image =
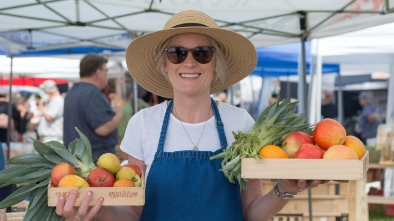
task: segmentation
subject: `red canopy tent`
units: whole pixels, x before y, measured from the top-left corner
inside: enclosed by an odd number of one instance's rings
[[[37,87],[41,84],[46,80],[54,80],[57,85],[62,84],[68,84],[69,81],[64,79],[59,79],[45,78],[27,77],[14,77],[16,78],[12,78],[12,85],[15,86],[37,86]],[[0,78],[0,86],[9,85],[10,83],[10,79],[8,78]]]

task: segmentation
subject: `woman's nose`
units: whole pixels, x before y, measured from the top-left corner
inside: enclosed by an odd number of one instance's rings
[[[191,51],[188,51],[187,54],[187,56],[184,62],[182,63],[186,66],[195,66],[197,62],[194,58]]]

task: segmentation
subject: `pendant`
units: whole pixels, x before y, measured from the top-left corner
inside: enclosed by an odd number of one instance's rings
[[[197,151],[198,151],[198,147],[196,146],[195,145],[192,149],[192,150]]]

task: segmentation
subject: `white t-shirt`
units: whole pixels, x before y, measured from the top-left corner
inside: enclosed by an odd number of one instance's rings
[[[120,146],[120,149],[134,158],[144,161],[147,166],[145,176],[148,174],[157,149],[162,125],[167,106],[166,101],[157,105],[147,108],[141,110],[130,119],[123,139]],[[215,151],[221,147],[216,125],[216,121],[214,116],[209,119],[206,123],[204,131],[201,135],[205,122],[193,124],[183,122],[185,129],[182,126],[180,121],[171,114],[164,145],[164,152],[171,152],[183,150],[192,150],[193,146],[185,131],[186,130],[195,145],[201,136],[198,146],[198,150],[203,151]],[[231,131],[237,132],[240,131],[245,132],[249,131],[254,125],[254,121],[247,111],[237,107],[218,101],[218,109],[223,123],[228,145],[232,145],[234,138]]]

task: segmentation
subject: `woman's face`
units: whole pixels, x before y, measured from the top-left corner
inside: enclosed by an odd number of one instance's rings
[[[166,60],[164,69],[167,73],[174,90],[174,94],[180,94],[193,96],[210,94],[210,87],[213,77],[215,69],[215,53],[211,61],[206,64],[202,64],[196,61],[193,57],[191,52],[188,52],[187,56],[185,60],[179,64],[175,64],[169,61],[166,56]],[[193,33],[186,33],[174,36],[170,41],[169,46],[181,46],[188,49],[192,49],[199,46],[212,46],[209,40],[205,35]]]

